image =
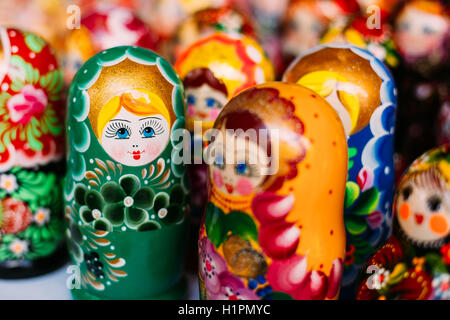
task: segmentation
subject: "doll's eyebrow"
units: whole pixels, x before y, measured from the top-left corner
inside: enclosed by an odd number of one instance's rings
[[[148,119],[153,119],[160,120],[162,119],[158,117],[154,117],[150,116],[151,117],[147,117],[139,119],[139,121],[142,121]]]
[[[110,122],[113,121],[121,121],[130,123],[131,121],[123,119],[114,119],[110,120]]]

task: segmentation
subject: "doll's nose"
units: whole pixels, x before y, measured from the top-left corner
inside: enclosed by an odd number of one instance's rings
[[[137,143],[136,145],[132,145],[133,148],[138,148],[138,147]]]

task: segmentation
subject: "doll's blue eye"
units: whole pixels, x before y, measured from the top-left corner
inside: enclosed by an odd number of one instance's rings
[[[187,103],[191,105],[195,105],[196,101],[196,100],[195,96],[191,95],[188,95],[187,99]]]
[[[121,128],[117,130],[116,135],[118,139],[128,139],[130,135],[129,134],[128,130],[124,128]]]
[[[212,98],[208,98],[207,97],[206,102],[207,107],[211,108],[215,106],[216,104],[216,100]]]
[[[426,26],[423,28],[423,33],[426,34],[432,34],[433,32],[433,31],[430,27]]]
[[[144,129],[142,133],[145,139],[146,138],[151,138],[155,136],[155,132],[153,128],[149,127],[148,127],[144,128]]]
[[[247,164],[243,163],[239,163],[241,164],[237,164],[235,169],[238,174],[243,175],[247,173],[248,168]]]
[[[410,26],[409,23],[405,22],[403,23],[401,23],[399,29],[404,31],[408,30]]]

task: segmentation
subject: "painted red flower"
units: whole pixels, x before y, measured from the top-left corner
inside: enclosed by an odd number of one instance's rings
[[[256,195],[252,203],[252,209],[256,217],[262,226],[267,224],[278,221],[283,221],[292,209],[294,204],[295,199],[293,195],[283,196],[278,195],[270,192],[263,192],[257,195]]]
[[[36,88],[30,84],[26,84],[17,94],[10,98],[7,102],[7,106],[9,113],[10,118],[12,122],[20,124],[27,124],[33,116],[39,116],[43,113],[46,108],[48,102],[46,94],[42,89]]]
[[[0,227],[3,232],[6,233],[14,234],[24,230],[28,227],[32,220],[32,214],[27,205],[23,202],[13,198],[6,198],[1,201],[0,216]]]
[[[307,271],[307,258],[296,254],[288,259],[280,260],[274,260],[269,267],[267,274],[267,279],[275,291],[281,291],[290,294],[294,299],[303,300],[321,300],[327,298],[334,298],[338,293],[343,272],[343,264],[341,259],[334,260],[328,277],[323,271],[317,270]]]
[[[445,244],[447,245],[442,246],[440,251],[441,251],[443,261],[447,264],[449,265],[450,263],[450,243]]]
[[[278,223],[265,226],[260,228],[259,237],[259,243],[264,253],[272,259],[284,259],[288,258],[294,254],[298,246],[300,239],[300,229],[295,224],[282,221]]]

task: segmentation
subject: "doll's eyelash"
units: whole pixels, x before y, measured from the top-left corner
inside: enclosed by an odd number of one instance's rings
[[[161,120],[153,119],[148,119],[150,120],[146,120],[141,126],[139,131],[141,135],[143,134],[143,130],[147,127],[151,127],[154,131],[156,135],[158,135],[164,132],[164,128],[161,123]]]
[[[106,129],[105,136],[108,138],[115,138],[118,130],[123,128],[126,129],[130,137],[132,134],[131,127],[124,122],[118,121],[113,121],[109,123],[108,124]]]

